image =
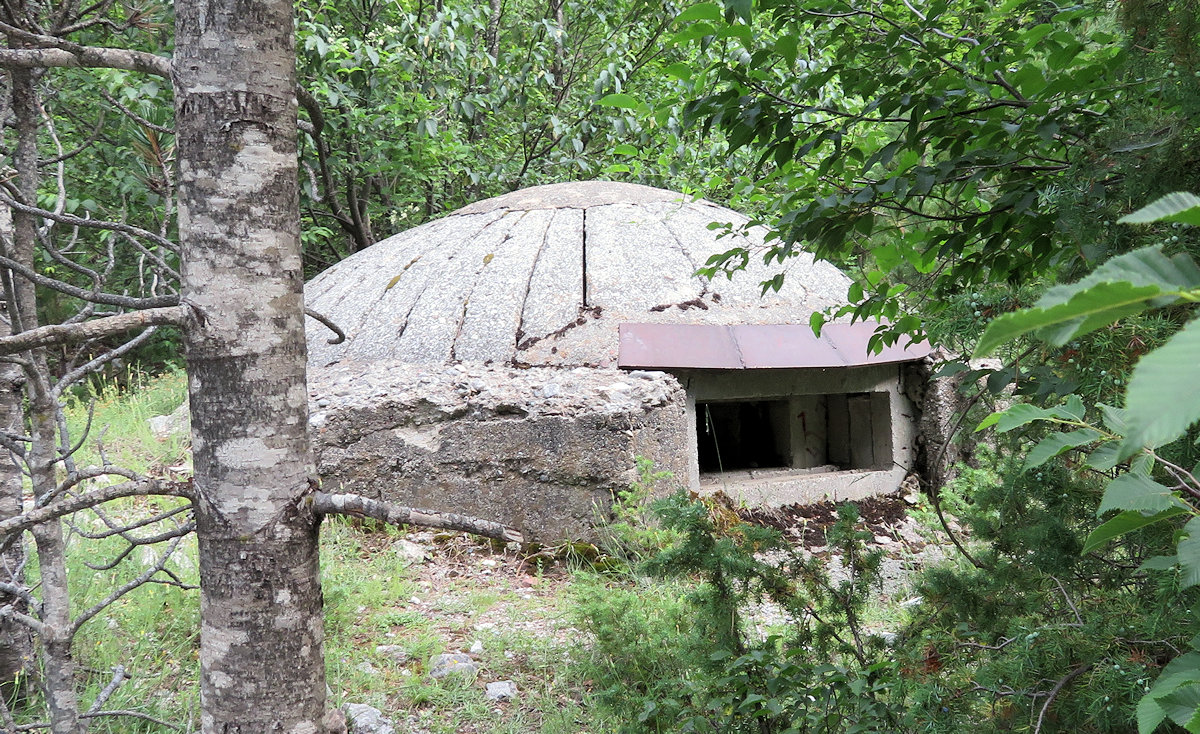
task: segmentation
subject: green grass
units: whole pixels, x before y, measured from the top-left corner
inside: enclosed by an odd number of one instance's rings
[[[153,436],[148,423],[150,418],[171,413],[186,400],[186,375],[180,371],[152,377],[139,372],[131,372],[123,383],[98,378],[82,386],[66,398],[67,422],[74,441],[79,441],[88,425],[89,407],[91,411],[91,426],[83,443],[74,458],[79,466],[103,464],[101,452],[114,464],[153,476],[162,476],[167,468],[190,464],[189,452],[190,437],[186,432],[161,441]]]
[[[326,659],[332,706],[353,702],[374,705],[396,721],[398,730],[415,728],[436,732],[495,732],[559,734],[614,731],[613,727],[595,724],[585,685],[578,678],[561,643],[499,624],[495,630],[475,630],[476,620],[503,604],[519,617],[563,607],[565,599],[526,598],[499,574],[485,587],[464,576],[434,590],[418,583],[419,569],[406,564],[390,546],[405,533],[394,528],[333,519],[322,526],[322,573],[326,621]],[[198,721],[199,592],[152,584],[131,592],[86,624],[76,638],[75,656],[81,670],[81,699],[84,709],[110,679],[114,665],[123,665],[133,676],[115,692],[105,708],[132,708],[194,731]],[[179,372],[153,377],[133,373],[122,387],[113,382],[94,382],[67,399],[68,426],[79,436],[91,417],[91,432],[74,457],[79,466],[100,464],[104,459],[152,475],[168,475],[190,465],[187,435],[157,439],[146,422],[153,416],[169,414],[186,399],[186,377]],[[72,534],[67,550],[74,612],[86,609],[141,572],[147,559],[139,549],[113,569],[95,570],[86,565],[106,562],[126,547],[118,537],[92,541]],[[476,638],[484,644],[478,677],[434,680],[427,675],[427,661],[437,653],[467,648]],[[104,510],[114,519],[141,517],[174,506],[175,499],[139,498],[110,503]],[[123,718],[100,721],[93,730],[107,734],[145,734],[170,731],[152,723]],[[194,538],[188,538],[171,561],[171,568],[187,583],[199,583]],[[484,698],[484,682],[513,679],[521,693],[516,701],[499,703]],[[399,645],[410,657],[400,664],[376,652],[377,645]],[[81,513],[72,520],[86,532],[97,532],[103,525],[93,513]],[[19,723],[37,721],[43,714],[33,706]],[[480,543],[478,553],[491,552]]]
[[[330,519],[322,526],[321,569],[325,603],[327,675],[333,707],[349,702],[374,705],[395,721],[397,730],[440,733],[601,734],[627,730],[639,713],[625,705],[692,675],[678,653],[690,640],[689,581],[654,581],[627,571],[631,565],[671,537],[632,510],[615,526],[612,551],[630,555],[618,576],[583,572],[564,577],[560,565],[543,573],[531,560],[516,577],[504,572],[514,560],[499,555],[487,544],[445,534],[433,536],[438,568],[496,558],[495,574],[432,575],[402,559],[392,546],[406,532],[372,523]],[[194,730],[198,717],[199,592],[152,584],[132,592],[87,624],[77,638],[76,657],[85,673],[84,708],[111,677],[112,666],[123,664],[133,676],[112,698],[107,707],[135,709]],[[100,383],[69,402],[69,424],[78,429],[86,423],[89,405],[93,412],[93,435],[76,457],[80,466],[100,462],[100,446],[110,460],[152,474],[187,463],[187,437],[156,440],[145,423],[150,417],[171,412],[185,399],[185,377],[177,373],[154,378],[134,375],[130,392]],[[112,570],[95,571],[84,564],[109,559],[124,548],[120,539],[86,540],[75,536],[68,547],[74,610],[86,608],[144,569],[140,551]],[[431,679],[426,666],[434,654],[467,649],[477,639],[483,646],[477,676]],[[175,500],[138,498],[110,504],[105,510],[120,519],[170,507]],[[198,583],[194,538],[187,539],[171,566],[187,583]],[[162,726],[116,718],[96,727],[94,731],[136,734],[166,731]],[[520,691],[516,701],[498,703],[485,699],[485,682],[513,680]],[[535,616],[561,626],[556,635],[523,626]],[[376,651],[377,645],[398,645],[408,656],[402,663]],[[89,532],[100,528],[97,517],[83,512],[74,521]]]

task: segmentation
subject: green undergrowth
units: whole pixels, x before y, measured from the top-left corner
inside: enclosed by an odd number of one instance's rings
[[[147,421],[156,416],[170,414],[186,400],[186,374],[178,371],[152,376],[132,370],[120,380],[107,380],[97,377],[79,387],[66,397],[67,421],[73,441],[80,444],[74,458],[78,466],[103,465],[105,457],[113,464],[154,476],[162,476],[171,468],[184,472],[190,471],[189,456],[190,437],[186,431],[163,439],[155,438]]]
[[[365,703],[383,710],[401,730],[440,733],[779,732],[1126,732],[1134,729],[1134,708],[1166,664],[1200,631],[1195,590],[1180,592],[1177,572],[1140,565],[1172,547],[1180,528],[1166,523],[1083,553],[1083,540],[1101,521],[1094,512],[1104,479],[1080,472],[1068,454],[1025,472],[1021,449],[1037,436],[1004,439],[941,493],[941,504],[975,563],[954,552],[914,576],[904,604],[878,594],[881,552],[851,506],[842,507],[819,555],[797,552],[775,532],[743,522],[730,503],[678,495],[654,502],[671,480],[643,462],[640,480],[617,498],[615,517],[596,545],[576,544],[521,553],[458,535],[422,533],[417,539],[437,557],[433,564],[410,566],[397,549],[410,532],[367,522],[328,520],[321,535],[330,704]],[[83,627],[76,646],[86,702],[108,683],[113,666],[124,665],[132,676],[108,702],[187,727],[197,719],[198,593],[154,584],[132,592]],[[95,423],[107,425],[105,452],[125,445],[142,456],[142,466],[175,465],[181,449],[140,432],[144,417],[171,411],[182,399],[182,380],[174,374],[130,394],[130,416],[122,415],[123,395],[100,390],[95,396]],[[148,559],[139,549],[114,569],[90,569],[122,552],[120,539],[85,540],[72,530],[70,565],[76,610],[85,609],[143,570]],[[432,655],[467,650],[478,640],[477,674],[433,679],[427,674]],[[187,584],[196,582],[194,544],[187,540],[170,566]],[[168,508],[169,501],[138,499],[110,505],[114,518]],[[483,696],[486,682],[514,680],[518,700],[494,703]],[[96,726],[102,732],[160,732],[167,728],[122,718]],[[913,513],[934,534],[941,524],[924,501]],[[99,519],[84,512],[72,519],[79,531],[96,532]],[[86,400],[71,405],[71,422],[85,420]],[[830,574],[830,556],[837,555],[850,573]],[[394,645],[401,659],[376,647]]]

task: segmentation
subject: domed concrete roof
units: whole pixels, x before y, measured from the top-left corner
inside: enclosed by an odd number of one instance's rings
[[[331,318],[348,336],[343,344],[327,344],[328,329],[308,319],[310,363],[314,368],[349,360],[439,364],[458,362],[606,367],[616,364],[619,323],[782,324],[807,322],[812,312],[843,302],[850,280],[834,267],[802,254],[787,261],[782,291],[761,296],[761,282],[775,275],[780,265],[765,266],[758,255],[732,279],[705,280],[693,274],[712,255],[742,245],[761,253],[765,229],[755,227],[743,235],[725,235],[708,227],[715,222],[742,228],[749,220],[734,211],[674,192],[639,185],[607,182],[582,182],[535,187],[480,202],[375,244],[324,271],[305,286],[307,306]]]

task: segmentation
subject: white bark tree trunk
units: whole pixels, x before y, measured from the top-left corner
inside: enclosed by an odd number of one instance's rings
[[[175,76],[184,303],[193,310],[185,339],[191,404],[202,594],[201,666],[202,724],[205,734],[260,733],[318,734],[324,732],[325,695],[322,602],[318,573],[317,519],[311,509],[314,475],[307,436],[307,401],[298,201],[294,54],[290,0],[181,0],[176,3]]]

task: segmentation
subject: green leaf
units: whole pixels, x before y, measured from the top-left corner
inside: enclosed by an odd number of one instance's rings
[[[1186,512],[1182,507],[1173,507],[1160,513],[1148,515],[1135,511],[1127,511],[1119,514],[1101,525],[1089,534],[1085,542],[1081,555],[1085,555],[1114,539],[1132,531],[1151,525]],[[1176,561],[1172,557],[1172,564]]]
[[[721,21],[723,16],[722,11],[720,6],[714,3],[700,3],[702,4],[693,5],[683,10],[674,20],[678,23],[685,23],[698,20],[715,21]]]
[[[601,98],[598,102],[599,105],[626,109],[637,109],[640,105],[639,101],[635,98],[627,94],[619,93],[609,94]]]
[[[976,430],[981,430],[992,425],[997,425],[997,431],[1003,433],[1039,420],[1051,419],[1055,417],[1054,411],[1023,403],[1018,403],[1005,410],[993,414],[984,419]]]
[[[693,73],[692,69],[688,64],[681,62],[676,62],[665,67],[664,72],[680,80],[687,81],[691,79]]]
[[[1186,685],[1180,686],[1170,693],[1155,700],[1174,722],[1185,727],[1196,715],[1197,711],[1200,711],[1200,683],[1193,683]],[[1188,731],[1196,731],[1194,728]]]
[[[1185,538],[1178,543],[1177,554],[1181,569],[1180,586],[1184,589],[1200,584],[1200,517],[1193,517],[1184,527]]]
[[[1152,734],[1166,718],[1166,712],[1148,693],[1139,701],[1137,709],[1138,734]]]
[[[1174,569],[1178,564],[1178,559],[1177,555],[1159,555],[1148,558],[1138,567],[1137,571],[1148,570],[1166,571]]]
[[[1026,459],[1024,466],[1025,471],[1035,468],[1044,464],[1049,460],[1071,449],[1092,443],[1102,437],[1102,433],[1090,428],[1082,428],[1068,432],[1058,432],[1044,438],[1031,450]]]
[[[636,147],[627,143],[622,143],[614,147],[613,153],[619,155],[637,155],[638,151]]]
[[[1125,401],[1125,419],[1129,428],[1121,448],[1122,459],[1129,456],[1144,447],[1157,447],[1174,440],[1184,434],[1189,427],[1200,419],[1200,390],[1196,389],[1197,367],[1200,363],[1200,318],[1189,323],[1162,346],[1145,355],[1135,367],[1127,391]]]
[[[1177,222],[1200,226],[1200,198],[1193,194],[1185,192],[1174,192],[1167,194],[1148,205],[1118,220],[1121,224],[1137,224],[1164,221]]]
[[[810,327],[815,335],[819,336],[822,328],[826,322],[826,315],[822,312],[816,311],[811,314],[809,321]]]
[[[1195,686],[1200,678],[1200,653],[1191,652],[1177,657],[1169,662],[1146,695],[1139,701],[1137,712],[1138,728],[1139,734],[1151,734],[1167,717],[1172,709],[1181,714],[1179,707],[1186,705],[1179,697],[1164,705],[1163,700],[1175,694],[1178,689],[1189,686]]]
[[[1088,467],[1101,471],[1107,471],[1113,469],[1120,463],[1119,452],[1119,444],[1114,441],[1109,441],[1101,445],[1089,454],[1085,462]]]
[[[1176,302],[1180,293],[1200,288],[1200,267],[1187,255],[1166,256],[1159,247],[1149,247],[1112,258],[1078,283],[1050,288],[1032,307],[998,317],[990,323],[975,350],[976,356],[984,356],[1003,343],[1032,332],[1042,339],[1058,346],[1120,318],[1137,313],[1151,306],[1160,307]]]
[[[1162,295],[1164,290],[1157,286],[1135,286],[1127,282],[1098,283],[1072,296],[1068,301],[1049,308],[1030,308],[999,316],[989,323],[975,350],[975,357],[985,357],[1002,344],[1032,332],[1041,331],[1037,336],[1059,347],[1077,337],[1118,319],[1141,312],[1147,308],[1149,300]]]
[[[1104,493],[1097,515],[1102,515],[1111,510],[1133,510],[1152,513],[1160,513],[1181,504],[1170,489],[1141,474],[1125,473],[1110,482]]]

